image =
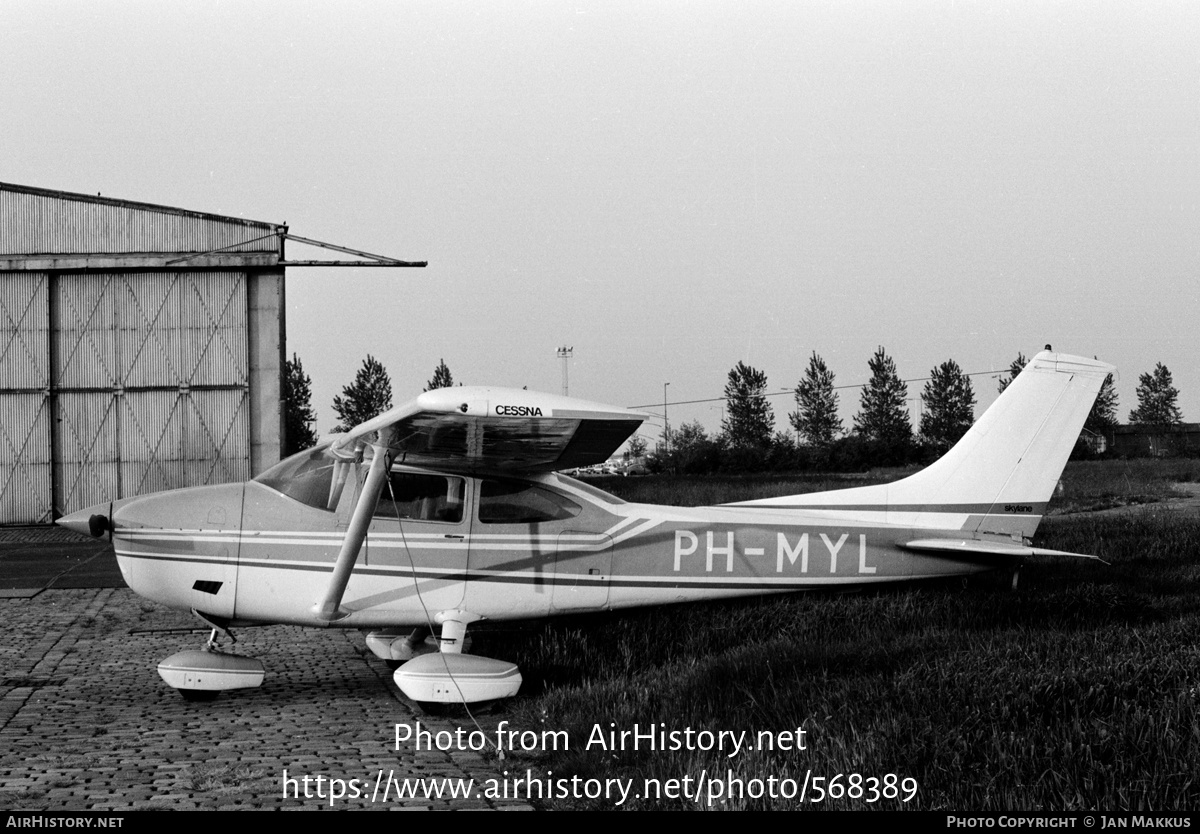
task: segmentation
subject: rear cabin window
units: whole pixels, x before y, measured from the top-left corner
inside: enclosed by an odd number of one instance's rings
[[[535,523],[563,520],[574,517],[581,512],[580,505],[560,494],[548,489],[529,483],[494,480],[484,480],[480,482],[481,489],[478,514],[480,523],[502,524]]]
[[[602,490],[589,483],[571,477],[560,473],[553,473],[556,479],[573,488],[581,491],[607,504],[619,505],[628,503],[622,499]]]
[[[460,522],[463,517],[465,482],[461,478],[401,472],[392,472],[381,494],[374,513],[375,517],[444,522]]]

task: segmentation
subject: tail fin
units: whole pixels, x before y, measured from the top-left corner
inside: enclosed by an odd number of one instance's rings
[[[1043,352],[1034,357],[995,402],[950,451],[928,468],[891,486],[889,504],[969,504],[984,512],[974,525],[964,525],[970,532],[1032,535],[1052,494],[1106,376],[1114,370],[1113,366],[1081,357]]]
[[[908,478],[890,484],[744,503],[762,507],[822,509],[879,520],[880,511],[886,512],[886,522],[918,527],[952,529],[981,534],[999,534],[1016,538],[1033,535],[1105,377],[1114,370],[1113,366],[1095,360],[1045,351],[1036,355],[955,446],[932,465]]]

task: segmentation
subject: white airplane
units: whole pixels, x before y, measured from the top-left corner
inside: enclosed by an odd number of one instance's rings
[[[408,698],[432,705],[512,697],[522,682],[516,665],[463,652],[467,628],[479,620],[508,620],[836,586],[859,586],[1007,569],[1015,571],[1024,557],[1064,553],[1032,547],[1031,540],[1101,384],[1113,367],[1095,360],[1047,352],[1038,353],[956,446],[929,467],[896,483],[698,508],[630,504],[555,471],[605,461],[645,418],[630,410],[522,390],[464,387],[435,390],[280,463],[249,482],[183,489],[114,501],[58,519],[65,527],[111,538],[124,579],[135,592],[164,605],[190,611],[214,629],[205,649],[179,652],[158,666],[162,678],[189,699],[208,699],[222,690],[259,686],[265,674],[260,660],[222,651],[216,640],[234,626],[278,624],[371,630],[366,643],[376,655],[399,666],[394,679]]]

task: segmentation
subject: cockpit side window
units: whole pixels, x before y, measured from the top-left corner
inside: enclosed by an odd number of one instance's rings
[[[393,518],[456,523],[462,521],[465,490],[464,478],[393,471],[379,498],[374,514],[378,518]]]
[[[576,516],[582,511],[580,505],[558,493],[534,484],[523,482],[485,479],[480,482],[480,492],[478,518],[481,523],[536,523],[568,519]]]

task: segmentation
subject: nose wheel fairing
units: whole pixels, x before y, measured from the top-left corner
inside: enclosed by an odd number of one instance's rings
[[[192,692],[215,692],[258,687],[263,683],[265,672],[262,662],[255,658],[230,654],[211,648],[179,651],[158,664],[159,675],[171,687],[179,690],[186,699]]]
[[[214,699],[221,691],[259,687],[263,682],[265,670],[260,660],[223,651],[218,644],[218,635],[228,638],[232,644],[237,641],[232,633],[194,610],[194,615],[213,628],[204,648],[180,651],[158,664],[158,673],[167,684],[179,691],[186,701],[206,701]]]

